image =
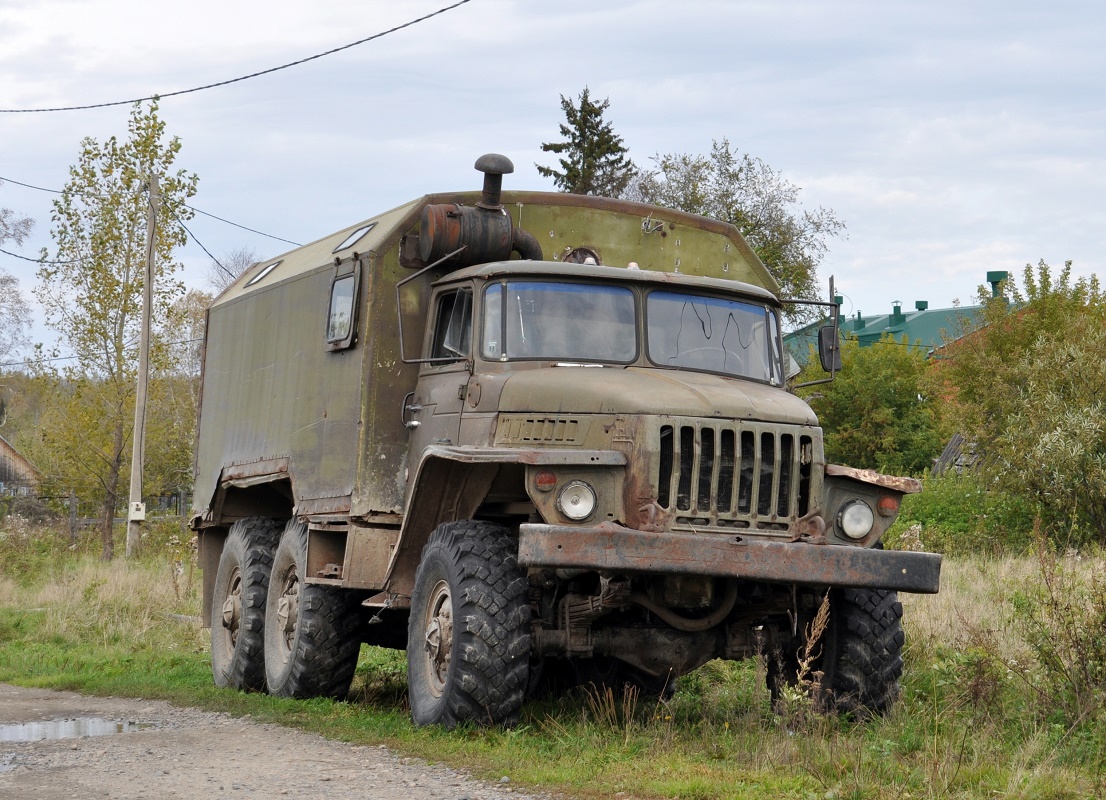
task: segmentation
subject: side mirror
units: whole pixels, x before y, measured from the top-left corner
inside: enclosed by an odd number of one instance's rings
[[[826,325],[819,329],[819,355],[822,369],[827,372],[835,373],[841,371],[842,363],[840,341],[836,338],[836,325]]]

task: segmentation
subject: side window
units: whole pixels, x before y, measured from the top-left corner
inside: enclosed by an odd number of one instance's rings
[[[356,263],[352,272],[336,275],[332,282],[328,309],[326,329],[326,349],[332,351],[348,349],[354,344],[356,333],[356,321],[359,263]]]
[[[470,291],[460,289],[443,294],[438,297],[432,348],[429,356],[433,359],[447,359],[451,360],[466,359],[470,356],[471,350],[472,320],[472,296]]]

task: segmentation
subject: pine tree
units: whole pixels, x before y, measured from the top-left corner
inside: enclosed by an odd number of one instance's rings
[[[542,177],[552,177],[557,188],[561,191],[575,194],[614,197],[620,197],[638,171],[629,158],[621,137],[615,134],[611,123],[603,118],[609,104],[609,99],[594,103],[586,86],[579,96],[579,106],[575,105],[571,99],[561,95],[561,106],[568,124],[560,124],[559,129],[565,141],[541,144],[542,151],[563,154],[559,161],[561,170],[535,164]]]

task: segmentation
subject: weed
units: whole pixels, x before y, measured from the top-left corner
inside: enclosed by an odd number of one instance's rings
[[[830,621],[830,598],[827,592],[814,617],[804,630],[803,643],[795,657],[795,663],[789,667],[790,655],[778,652],[771,654],[777,668],[775,677],[775,710],[784,726],[790,730],[804,730],[810,727],[815,716],[832,710],[832,698],[828,687],[823,685],[824,672],[818,668],[824,651],[823,638]]]
[[[1106,701],[1106,561],[1102,554],[1059,556],[1038,529],[1037,564],[1041,581],[1016,593],[1013,598],[1013,616],[1016,627],[1036,657],[1035,669],[1019,671],[1042,701],[1042,708],[1050,710],[1049,719],[1057,715],[1071,729],[1103,719]]]

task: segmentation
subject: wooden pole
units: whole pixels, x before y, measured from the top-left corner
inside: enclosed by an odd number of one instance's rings
[[[150,175],[145,268],[143,286],[142,322],[140,336],[134,431],[133,435],[126,549],[126,558],[137,555],[141,534],[142,523],[145,519],[145,507],[142,501],[142,480],[149,367],[149,348],[156,235],[157,214],[159,199],[157,174]]]

